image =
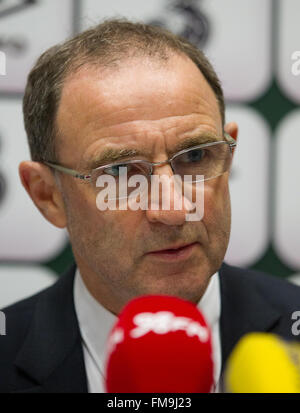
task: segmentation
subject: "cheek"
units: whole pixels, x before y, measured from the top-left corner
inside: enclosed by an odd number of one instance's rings
[[[230,207],[230,197],[228,183],[228,176],[222,176],[218,178],[207,182],[205,187],[204,210],[204,222],[206,226],[213,228],[216,232],[223,231],[229,231],[230,227],[231,210]]]
[[[87,185],[82,184],[78,184],[78,187],[70,186],[67,191],[67,200],[69,215],[73,221],[76,219],[76,222],[81,225],[83,232],[87,228],[91,226],[91,223],[95,224],[101,221],[101,216],[96,216],[100,214],[96,206],[96,198],[92,191],[88,191]]]
[[[135,241],[140,224],[143,215],[141,211],[112,211],[108,210],[104,211],[100,211],[97,207],[96,202],[96,194],[90,193],[87,188],[69,188],[67,192],[67,205],[68,227],[71,238],[78,237],[89,245],[100,247],[111,253],[116,249],[118,252],[126,250],[128,251],[132,250],[132,245]]]
[[[137,236],[140,226],[143,215],[143,211],[129,211],[131,210],[121,211],[118,210],[114,211],[108,211],[98,211],[98,217],[101,217],[101,221],[106,237],[107,243],[110,239],[110,244],[115,247],[118,252],[118,254],[126,249],[128,251],[127,254],[131,255],[130,251],[135,251],[133,250],[138,249],[139,245],[134,246],[138,237]]]
[[[92,240],[96,233],[101,234],[100,228],[103,228],[103,219],[96,206],[96,199],[95,195],[91,189],[87,184],[79,182],[65,182],[63,189],[67,220],[67,227],[72,245],[79,245],[78,249],[91,244]]]

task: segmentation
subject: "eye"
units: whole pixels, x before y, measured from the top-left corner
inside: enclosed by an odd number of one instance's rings
[[[191,150],[185,153],[180,156],[180,161],[182,162],[191,163],[200,162],[205,156],[205,150],[203,149],[193,149],[195,150]]]
[[[147,176],[151,173],[151,169],[147,163],[142,161],[137,161],[131,163],[131,162],[119,164],[115,164],[107,167],[104,169],[102,173],[108,174],[114,177],[117,177],[126,176],[127,174],[127,178],[132,177],[130,176],[141,174]]]
[[[103,172],[110,175],[115,177],[119,177],[126,174],[126,173],[129,174],[135,169],[134,165],[128,164],[116,164],[109,167],[105,168]]]

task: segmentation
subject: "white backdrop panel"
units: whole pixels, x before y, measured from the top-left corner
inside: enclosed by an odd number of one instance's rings
[[[1,287],[0,292],[0,308],[3,308],[14,303],[15,302],[28,297],[53,284],[58,279],[54,272],[44,267],[38,266],[27,266],[5,265],[0,265],[0,283]]]
[[[276,132],[276,203],[274,237],[275,249],[281,260],[287,265],[296,269],[300,269],[300,160],[299,156],[300,152],[300,141],[299,137],[300,125],[300,110],[297,109],[287,115],[281,122]]]
[[[0,16],[0,50],[6,53],[6,76],[0,76],[0,92],[22,92],[25,86],[27,76],[36,59],[43,52],[51,46],[63,40],[72,34],[73,26],[72,0],[38,0],[32,4],[18,8],[13,6],[25,4],[26,1],[11,1],[1,1]]]
[[[59,253],[66,243],[66,235],[64,231],[53,226],[42,216],[32,202],[21,184],[18,172],[18,165],[23,160],[30,159],[26,136],[23,125],[21,102],[16,100],[0,100],[0,175],[5,184],[4,191],[0,205],[0,259],[5,260],[15,260],[38,261],[47,260],[53,258]]]
[[[279,83],[284,93],[291,99],[297,103],[300,103],[300,73],[296,75],[292,73],[292,67],[300,57],[299,54],[297,60],[292,60],[292,54],[296,51],[300,51],[300,26],[299,22],[300,10],[300,4],[299,0],[279,0],[279,28],[278,39],[279,43],[277,46],[277,75]]]
[[[208,37],[203,49],[214,65],[222,81],[226,98],[235,101],[245,101],[255,99],[264,92],[269,85],[272,73],[271,68],[271,0],[191,0],[187,1],[179,0],[153,0],[149,1],[131,0],[116,0],[104,2],[97,0],[83,0],[82,7],[81,28],[84,29],[97,23],[104,18],[113,17],[125,17],[146,22],[159,21],[176,33],[181,33],[183,29],[198,30],[204,19],[208,22]],[[183,10],[183,4],[188,4],[193,10],[192,16]]]
[[[249,108],[241,106],[229,107],[226,114],[227,121],[236,121],[239,126],[239,135],[233,161],[232,174],[230,180],[230,184],[232,207],[232,231],[229,246],[225,258],[227,262],[234,265],[249,266],[257,261],[264,254],[269,242],[269,194],[270,196],[269,175],[270,133],[268,125],[264,119],[259,113]]]

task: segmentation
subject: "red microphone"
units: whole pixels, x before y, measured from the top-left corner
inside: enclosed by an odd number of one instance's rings
[[[211,332],[198,308],[193,304],[178,298],[169,296],[143,296],[130,301],[120,314],[117,322],[111,331],[108,341],[108,354],[106,364],[106,379],[105,383],[106,391],[110,393],[206,393],[212,391],[213,381],[213,370]]]

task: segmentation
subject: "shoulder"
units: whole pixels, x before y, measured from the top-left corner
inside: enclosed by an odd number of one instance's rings
[[[5,308],[1,309],[5,323],[5,335],[0,335],[0,367],[5,369],[5,366],[12,366],[15,359],[19,351],[22,347],[35,317],[37,317],[38,307],[42,302],[51,301],[53,306],[62,294],[63,290],[66,291],[66,288],[70,289],[72,274],[75,272],[73,267],[63,275],[59,277],[55,284],[40,292],[30,297],[15,303]]]
[[[37,304],[42,296],[46,294],[55,287],[56,282],[54,285],[30,297],[15,303],[5,308],[1,309],[1,311],[4,315],[5,323],[5,335],[0,336],[0,357],[1,363],[3,362],[7,363],[13,359],[23,343],[30,326]],[[2,361],[2,356],[5,359]]]
[[[222,277],[224,277],[223,281],[227,282],[236,290],[242,289],[250,293],[254,289],[270,304],[280,310],[285,311],[291,311],[300,310],[300,287],[293,284],[286,280],[276,276],[268,274],[264,272],[248,269],[244,269],[226,264],[224,263],[220,270],[221,282],[222,284]]]

